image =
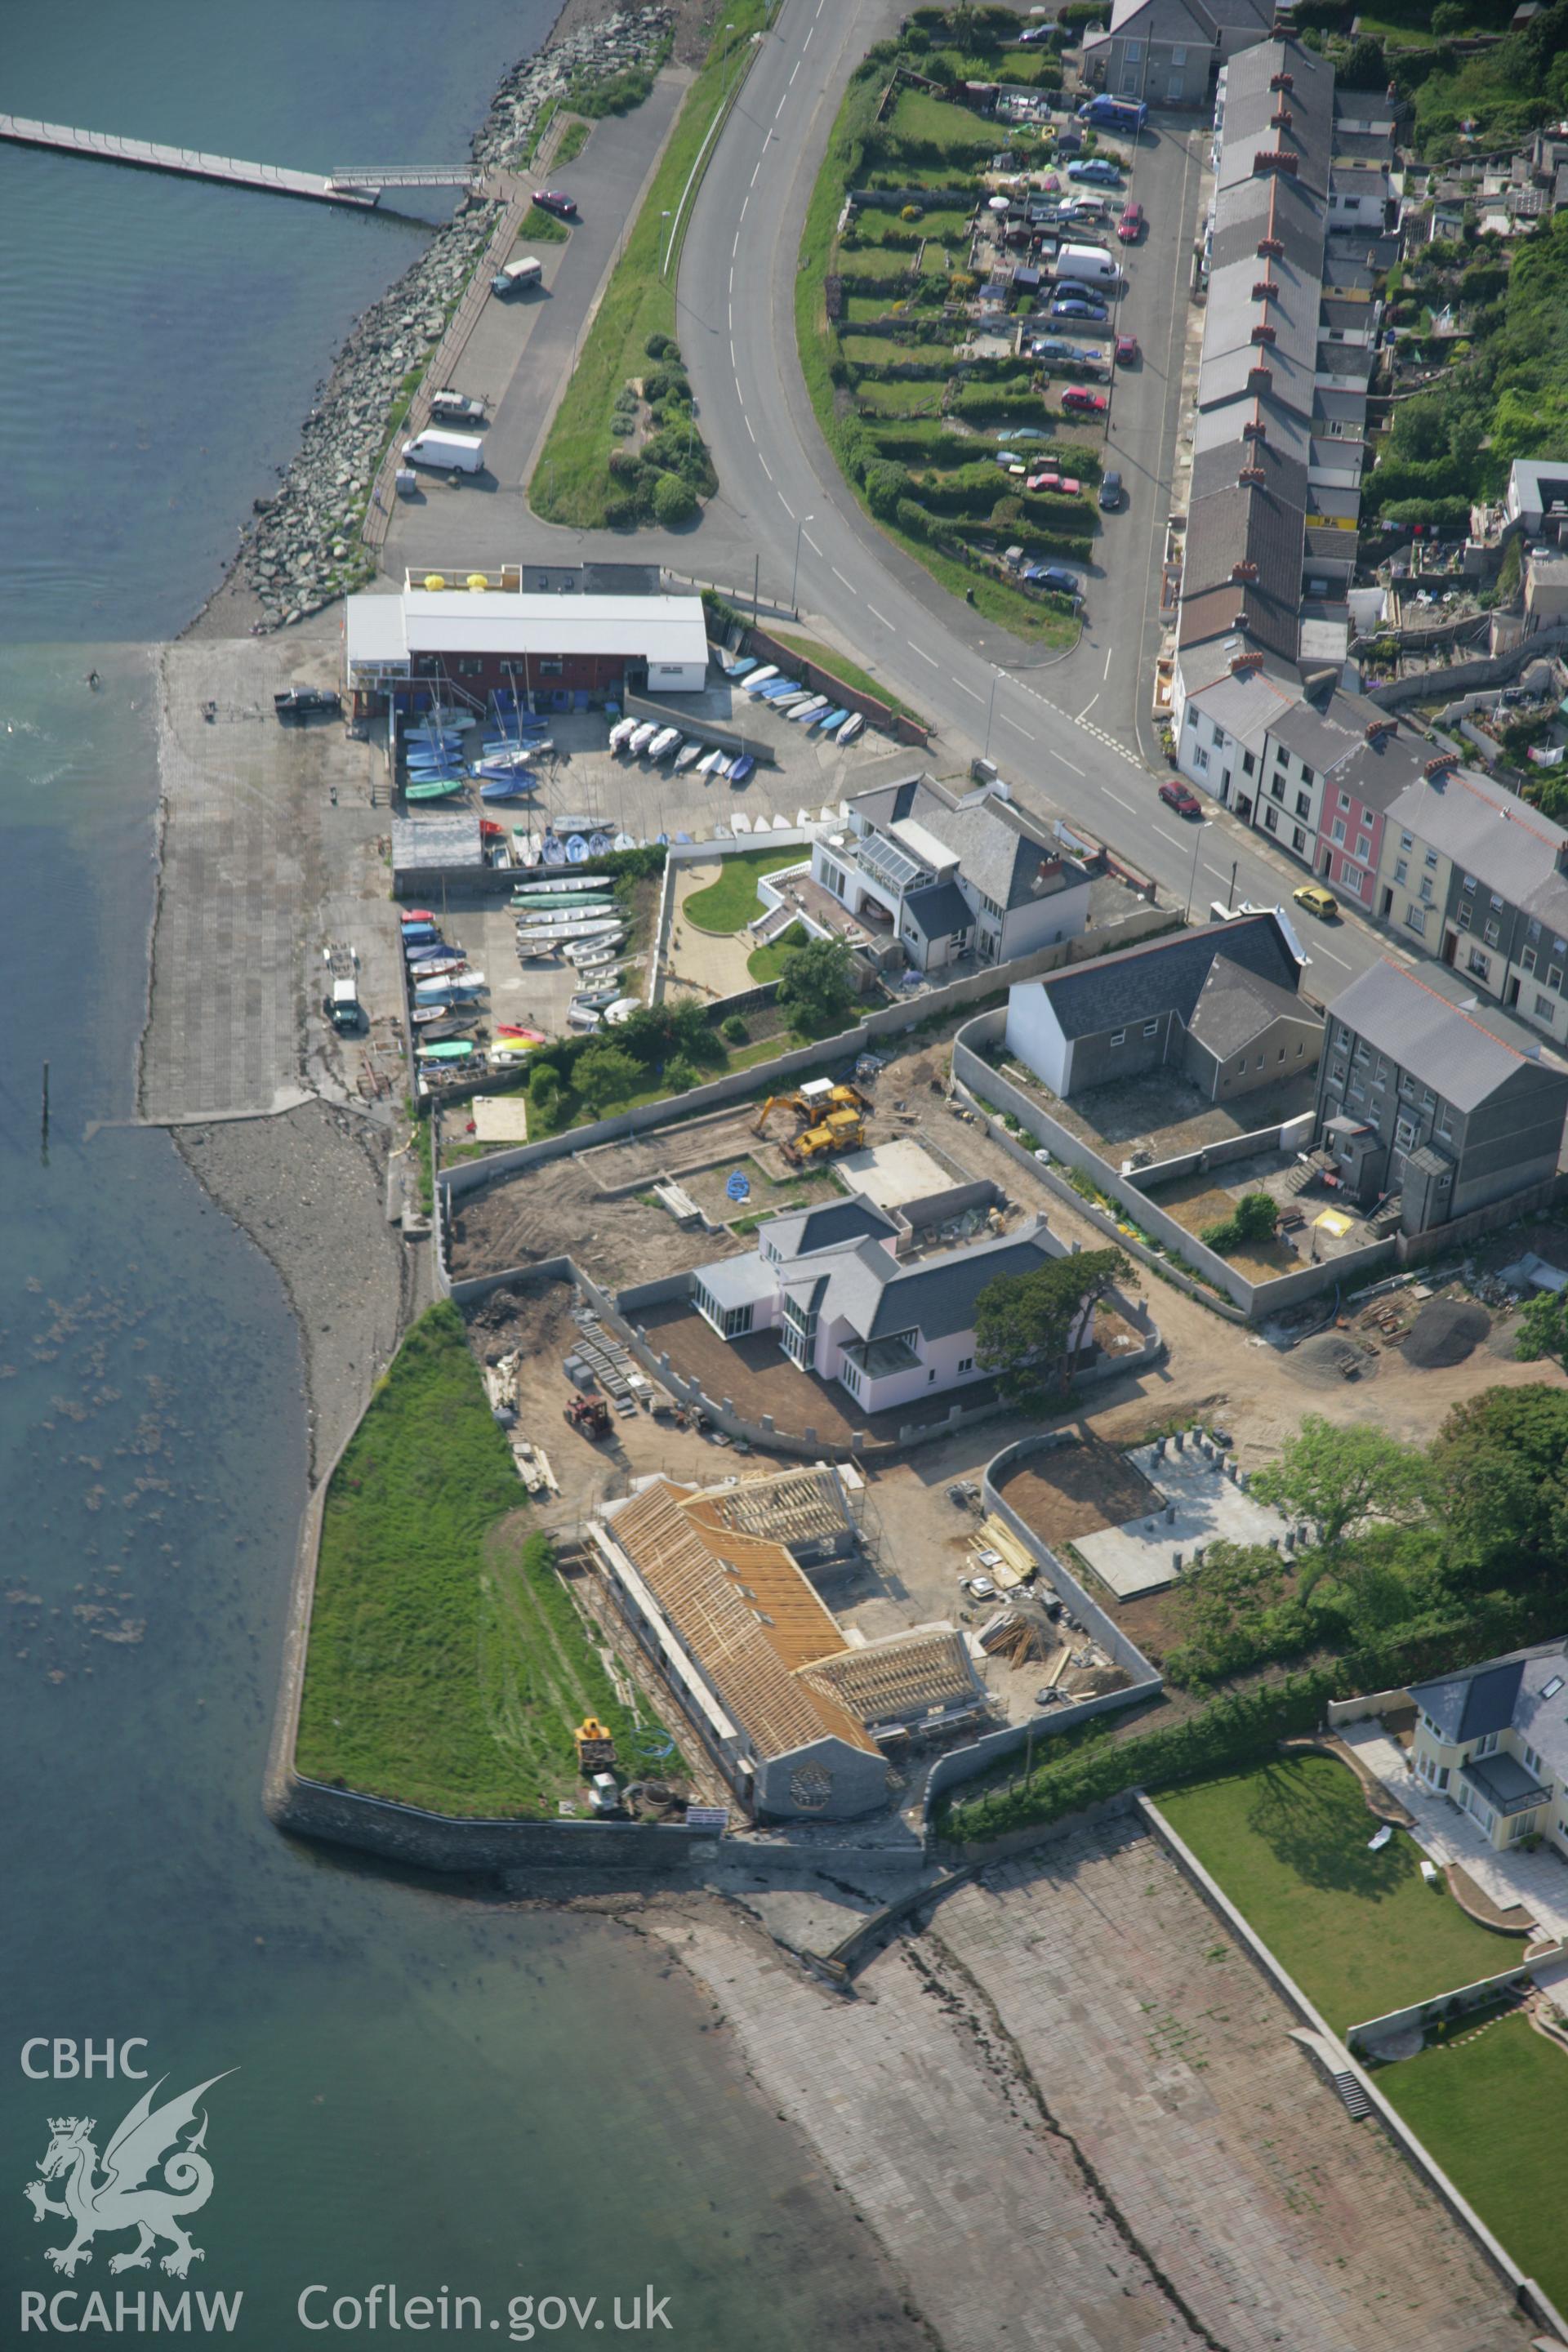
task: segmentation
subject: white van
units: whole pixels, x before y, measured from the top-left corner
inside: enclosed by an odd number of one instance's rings
[[[503,297],[532,289],[542,282],[542,264],[537,257],[521,257],[504,266],[492,279],[492,292]]]
[[[484,445],[481,437],[426,428],[403,446],[402,455],[407,465],[423,465],[449,472],[478,473],[483,467]]]

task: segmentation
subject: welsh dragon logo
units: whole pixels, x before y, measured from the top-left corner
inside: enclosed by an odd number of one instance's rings
[[[206,2115],[190,2140],[179,2137],[197,2121],[200,2101],[222,2074],[154,2109],[152,2103],[165,2076],[151,2086],[121,2122],[100,2160],[92,2137],[95,2119],[72,2116],[50,2119],[50,2143],[39,2165],[39,2177],[24,2188],[37,2222],[55,2216],[74,2222],[75,2235],[68,2245],[46,2249],[47,2260],[68,2277],[81,2263],[90,2263],[93,2237],[136,2230],[136,2246],[110,2258],[110,2273],[147,2267],[156,2243],[167,2239],[173,2249],[160,2263],[164,2272],[184,2278],[192,2262],[204,2259],[203,2249],[193,2244],[181,2220],[205,2205],[214,2186],[213,2168],[204,2151]],[[64,2179],[63,2202],[49,2198],[46,2183]]]

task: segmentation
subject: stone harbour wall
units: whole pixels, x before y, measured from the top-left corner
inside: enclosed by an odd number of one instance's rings
[[[562,100],[575,76],[606,75],[637,63],[653,66],[662,56],[673,17],[668,7],[625,7],[521,62],[501,83],[469,151],[487,173],[487,194],[464,196],[450,222],[436,231],[427,247],[382,299],[362,315],[342,346],[302,429],[300,448],[274,495],[258,499],[237,560],[237,571],[261,604],[258,633],[289,625],[363,583],[374,567],[360,543],[360,526],[404,381],[435,352],[497,225],[507,173],[521,169],[546,105]]]

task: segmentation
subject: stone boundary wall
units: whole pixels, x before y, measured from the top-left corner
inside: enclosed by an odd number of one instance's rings
[[[1218,1286],[1247,1321],[1258,1320],[1304,1298],[1348,1283],[1394,1258],[1393,1237],[1270,1279],[1254,1283],[1146,1196],[1134,1178],[1125,1177],[982,1057],[979,1048],[1005,1035],[1005,1010],[998,1007],[964,1025],[954,1041],[952,1071],[969,1100],[980,1109],[983,1098],[998,1102],[1058,1158],[1089,1176],[1096,1187],[1125,1209],[1127,1215]],[[1154,1265],[1160,1261],[1115,1227],[1116,1243]],[[1203,1290],[1194,1286],[1189,1295],[1203,1299]],[[1080,1210],[1091,1208],[1074,1193]]]
[[[1417,1235],[1394,1235],[1397,1262],[1402,1266],[1415,1265],[1551,1207],[1568,1192],[1568,1175],[1559,1172],[1537,1184]]]
[[[472,1821],[442,1816],[306,1780],[290,1769],[286,1780],[269,1799],[268,1811],[279,1829],[353,1847],[403,1864],[441,1873],[485,1873],[530,1867],[585,1869],[659,1876],[686,1872],[718,1854],[718,1842],[711,1832],[678,1825],[592,1821]]]
[[[1462,2011],[1479,2007],[1499,1991],[1518,1988],[1542,1962],[1561,1957],[1564,1946],[1560,1938],[1549,1947],[1537,1951],[1531,1959],[1517,1962],[1505,1970],[1350,2027],[1344,2039],[1353,2053],[1370,2038],[1415,2025],[1436,2021],[1456,2002]]]
[[[1364,688],[1368,698],[1384,709],[1394,709],[1406,703],[1431,698],[1435,688],[1458,694],[1478,688],[1508,683],[1529,661],[1548,651],[1561,649],[1568,641],[1568,624],[1539,630],[1505,652],[1461,663],[1436,665],[1425,672]]]
[[[1568,2344],[1568,2325],[1534,2280],[1526,2276],[1380,2090],[1375,2078],[1362,2067],[1154,1803],[1142,1790],[1135,1792],[1137,1809],[1155,1837],[1293,2011],[1328,2047],[1335,2071],[1350,2075],[1359,2085],[1377,2119],[1402,2155],[1428,2185],[1508,2286],[1524,2311]]]
[[[831,693],[834,704],[860,712],[867,721],[902,745],[927,749],[936,730],[824,669],[800,651],[773,637],[767,631],[754,625],[748,630],[746,651],[799,676],[814,693]]]

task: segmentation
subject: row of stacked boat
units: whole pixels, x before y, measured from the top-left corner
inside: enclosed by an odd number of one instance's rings
[[[776,666],[760,665],[753,656],[724,662],[727,676],[749,698],[770,707],[776,714],[842,746],[851,743],[865,729],[865,717],[849,707],[837,704],[830,694],[818,693],[783,675]]]
[[[410,1013],[417,1061],[430,1076],[483,1057],[494,1067],[512,1066],[544,1042],[544,1033],[517,1024],[496,1024],[493,1037],[488,1027],[488,985],[483,972],[471,967],[463,950],[445,940],[432,909],[415,908],[400,918],[401,940],[408,978]]]
[[[449,800],[477,782],[482,802],[505,802],[527,798],[541,788],[542,780],[532,764],[555,750],[545,720],[520,711],[492,723],[495,730],[483,732],[476,759],[464,747],[474,725],[462,714],[436,709],[409,729],[404,738],[406,777],[404,794],[410,803]]]
[[[613,882],[599,877],[562,873],[547,880],[519,884],[511,900],[519,960],[526,963],[563,959],[595,987],[608,983],[618,966],[626,940],[626,916],[615,897]]]
[[[680,726],[663,726],[629,718],[620,721],[610,730],[609,746],[617,756],[644,758],[656,764],[670,760],[675,773],[693,770],[706,780],[718,776],[737,786],[746,782],[757,764],[751,755],[706,743],[700,734],[687,736]]]

